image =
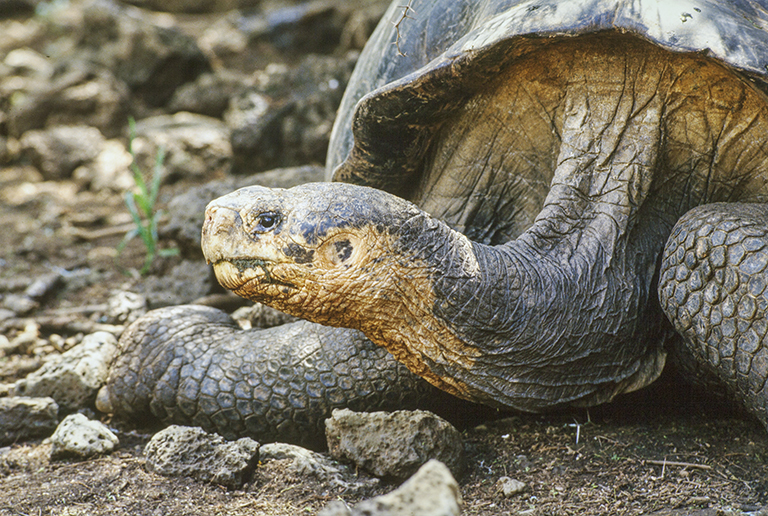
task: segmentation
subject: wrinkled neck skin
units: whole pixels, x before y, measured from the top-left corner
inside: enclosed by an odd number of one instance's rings
[[[396,233],[395,255],[400,263],[390,268],[387,292],[376,307],[365,306],[350,318],[362,322],[359,328],[373,341],[385,347],[416,373],[455,395],[491,405],[537,411],[561,405],[602,403],[619,393],[635,389],[654,381],[663,369],[664,351],[655,347],[662,329],[649,327],[644,313],[655,263],[645,263],[645,279],[633,271],[605,253],[606,243],[584,236],[575,249],[569,238],[550,238],[545,253],[531,243],[541,240],[544,228],[535,226],[517,240],[496,247],[475,243],[426,214],[411,219]],[[376,318],[368,316],[375,309]]]

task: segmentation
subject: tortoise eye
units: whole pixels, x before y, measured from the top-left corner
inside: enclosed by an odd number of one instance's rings
[[[255,223],[253,231],[256,233],[264,233],[268,232],[272,230],[277,226],[280,221],[280,217],[278,213],[270,211],[258,214],[255,219]]]

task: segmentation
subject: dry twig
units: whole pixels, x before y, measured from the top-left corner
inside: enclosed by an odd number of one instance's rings
[[[407,55],[401,50],[400,45],[401,34],[400,31],[401,25],[405,19],[414,19],[409,15],[409,11],[415,14],[415,10],[412,8],[412,4],[413,0],[408,0],[407,5],[400,6],[403,10],[401,15],[397,22],[394,23],[396,34],[396,39],[394,43],[397,48],[397,54],[404,57]]]
[[[690,468],[696,469],[711,470],[712,468],[711,466],[703,464],[670,461],[648,460],[647,459],[643,461],[648,464],[662,466]]]

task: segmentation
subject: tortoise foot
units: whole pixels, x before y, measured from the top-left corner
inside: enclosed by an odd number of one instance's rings
[[[722,204],[704,205],[687,213],[676,225],[667,243],[661,268],[659,294],[662,308],[677,330],[683,335],[686,347],[696,358],[721,379],[768,428],[768,284],[768,204]]]

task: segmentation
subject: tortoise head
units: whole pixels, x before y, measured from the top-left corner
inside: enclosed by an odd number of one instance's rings
[[[395,231],[420,211],[408,202],[375,189],[338,183],[314,183],[287,189],[273,189],[256,186],[244,188],[213,201],[208,205],[202,233],[202,247],[206,260],[213,265],[217,278],[222,285],[243,297],[269,305],[292,314],[328,324],[345,324],[338,318],[346,315],[348,303],[358,303],[380,289],[376,285],[386,282],[386,269],[381,263],[394,257],[391,248]]]

